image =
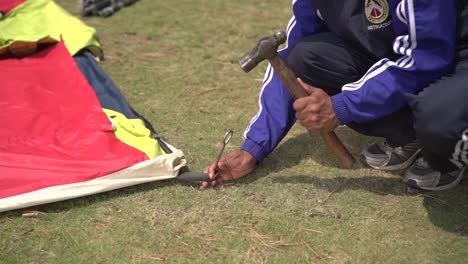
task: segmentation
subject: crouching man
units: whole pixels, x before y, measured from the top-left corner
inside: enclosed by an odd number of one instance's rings
[[[431,191],[447,190],[459,184],[463,177],[468,159],[468,11],[466,1],[444,0],[297,0],[293,2],[294,15],[289,24],[287,47],[279,52],[299,78],[309,97],[294,100],[272,69],[268,67],[260,96],[260,111],[251,121],[244,134],[245,140],[240,150],[224,154],[218,165],[219,169],[215,172],[213,163],[205,169],[213,181],[203,183],[202,188],[218,185],[223,181],[242,177],[250,173],[279,143],[297,120],[309,131],[331,131],[340,125],[346,125],[361,134],[383,138],[382,143],[371,145],[362,152],[365,162],[371,167],[381,170],[406,170],[403,181],[411,187]]]

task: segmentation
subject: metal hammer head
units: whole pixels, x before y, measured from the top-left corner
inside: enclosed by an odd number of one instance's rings
[[[259,40],[256,46],[253,50],[246,54],[240,59],[239,63],[241,68],[246,72],[250,72],[259,63],[263,60],[272,58],[277,52],[278,47],[286,41],[287,36],[285,32],[280,30],[274,32],[273,36],[263,38]]]

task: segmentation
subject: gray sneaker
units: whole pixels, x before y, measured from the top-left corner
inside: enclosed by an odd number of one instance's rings
[[[407,169],[416,159],[421,151],[420,143],[416,141],[400,147],[393,147],[389,146],[386,142],[378,143],[371,145],[366,149],[362,151],[362,155],[366,164],[371,167],[375,169],[390,171],[395,171]]]
[[[449,172],[443,173],[433,170],[429,165],[423,158],[419,158],[406,172],[404,177],[404,181],[409,187],[422,190],[433,191],[441,191],[450,189],[457,186],[461,181],[465,175],[466,167]]]

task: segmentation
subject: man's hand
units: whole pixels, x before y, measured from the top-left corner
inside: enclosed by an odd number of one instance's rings
[[[296,117],[300,124],[310,132],[330,132],[340,125],[333,108],[332,104],[331,97],[321,89],[312,86],[305,83],[299,78],[297,79],[300,84],[309,95],[309,96],[297,99],[294,103],[293,106],[296,112]]]
[[[242,150],[238,150],[224,154],[218,163],[218,169],[219,170],[215,171],[216,161],[211,164],[210,166],[205,168],[204,172],[209,174],[209,178],[213,180],[210,182],[203,182],[199,190],[203,190],[209,187],[214,187],[222,183],[223,181],[236,179],[247,175],[255,169],[256,165],[256,160],[251,154],[247,152]]]

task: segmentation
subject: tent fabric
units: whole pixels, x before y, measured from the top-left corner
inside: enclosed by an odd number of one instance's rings
[[[16,42],[26,42],[49,43],[63,40],[71,54],[74,55],[84,48],[88,48],[96,57],[103,57],[103,53],[97,40],[96,30],[86,25],[80,20],[72,16],[53,1],[48,0],[13,1],[9,0],[4,3],[0,3],[0,10],[3,6],[6,9],[18,4],[15,8],[6,13],[0,21],[0,56],[7,54],[9,46]]]
[[[99,67],[94,58],[86,49],[74,56],[75,61],[82,73],[86,78],[93,89],[101,104],[106,114],[113,123],[116,135],[120,140],[145,152],[151,159],[165,152],[160,145],[163,142],[159,142],[151,136],[155,133],[151,128],[147,128],[141,116],[129,105],[127,101],[118,89],[110,77]],[[157,144],[157,148],[153,147]]]
[[[24,0],[2,0],[0,3],[0,12],[3,14],[5,14],[9,12],[17,6],[26,1]]]
[[[116,86],[112,80],[99,66],[92,55],[85,50],[83,50],[74,56],[75,61],[83,75],[84,75],[95,92],[103,108],[115,111],[121,113],[129,118],[138,118],[139,116],[130,106],[126,99],[116,87]]]
[[[55,186],[39,189],[35,191],[25,193],[0,199],[0,212],[23,208],[37,205],[50,203],[109,191],[134,185],[163,180],[172,179],[176,177],[181,168],[185,166],[185,159],[182,152],[169,145],[173,151],[173,153],[157,157],[157,158],[145,161],[128,168],[106,176],[96,178],[92,180]],[[3,185],[0,181],[0,189]]]
[[[147,128],[142,120],[137,118],[130,119],[118,112],[106,109],[103,109],[104,113],[107,115],[111,122],[115,134],[118,139],[133,147],[142,151],[150,158],[153,158],[165,154],[164,150],[162,149],[157,140],[151,137],[151,131]]]
[[[156,180],[174,178],[186,163],[185,157],[181,151],[169,145],[172,153],[168,154],[158,150],[158,141],[147,141],[143,145],[155,147],[152,153],[137,144],[128,144],[123,141],[134,142],[140,137],[150,140],[148,131],[142,128],[142,122],[127,117],[117,109],[104,110],[90,83],[84,76],[63,43],[60,42],[43,48],[34,54],[21,59],[11,58],[0,60],[0,77],[2,84],[0,91],[0,105],[2,109],[0,120],[4,125],[0,127],[0,212],[33,205],[62,200]],[[122,129],[131,140],[122,140],[115,133]],[[98,79],[108,78],[105,74]],[[119,117],[115,121],[111,116]]]

